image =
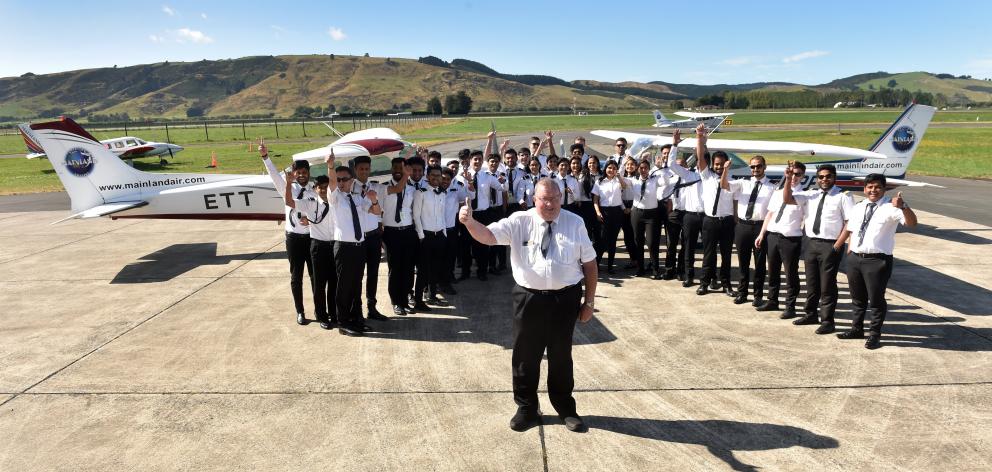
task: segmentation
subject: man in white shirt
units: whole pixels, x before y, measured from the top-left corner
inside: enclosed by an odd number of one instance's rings
[[[294,194],[293,183],[300,171],[296,170],[286,182],[283,191],[285,204],[294,212],[300,214],[309,222],[308,226],[310,234],[310,258],[313,269],[311,277],[315,317],[321,328],[328,330],[333,329],[338,323],[336,313],[336,295],[337,279],[333,254],[334,215],[330,213],[330,207],[327,201],[329,178],[324,175],[316,177],[314,189],[318,197]]]
[[[503,189],[502,183],[495,177],[491,176],[490,172],[483,170],[484,155],[482,151],[474,150],[471,154],[471,173],[470,188],[475,190],[475,196],[470,202],[477,219],[485,224],[493,222],[495,213],[493,207],[496,197]],[[476,264],[477,276],[480,281],[487,281],[491,255],[491,250],[489,246],[480,243],[473,238],[472,245],[472,251]],[[463,263],[463,274],[470,269],[470,263],[467,270]]]
[[[850,237],[851,241],[848,247],[847,274],[854,309],[851,329],[836,335],[842,339],[860,339],[864,337],[863,325],[866,312],[871,311],[869,334],[865,347],[872,350],[880,347],[881,331],[887,311],[885,293],[892,269],[896,230],[900,224],[909,227],[916,227],[917,217],[902,197],[901,192],[888,202],[883,198],[886,186],[886,177],[881,174],[871,174],[865,177],[864,193],[866,198],[853,207],[845,229],[838,240],[839,247]]]
[[[684,254],[680,246],[683,239],[683,223],[685,212],[682,195],[683,190],[688,184],[684,183],[681,177],[671,170],[668,165],[669,159],[673,159],[676,165],[685,170],[686,164],[684,157],[671,152],[677,148],[667,145],[662,147],[659,157],[662,171],[658,171],[657,165],[660,163],[656,161],[656,175],[662,176],[665,180],[663,184],[659,186],[659,209],[666,216],[663,220],[666,238],[666,249],[665,268],[662,280],[671,280],[675,279],[684,280],[685,276],[685,261]]]
[[[807,208],[804,224],[805,246],[804,262],[806,278],[806,301],[804,307],[804,316],[792,323],[798,325],[821,324],[815,332],[822,335],[832,333],[835,329],[834,318],[837,302],[837,274],[841,260],[843,242],[838,246],[837,241],[843,231],[854,205],[853,198],[836,186],[836,167],[830,164],[823,164],[816,169],[817,189],[797,192],[793,193],[789,188],[784,189],[784,197],[787,202],[798,201]]]
[[[607,160],[611,160],[616,162],[622,166],[624,159],[629,156],[628,149],[628,143],[624,136],[616,139],[615,148],[616,152],[607,158]]]
[[[729,173],[730,161],[726,153],[722,151],[715,151],[712,156],[712,168],[708,168],[709,154],[705,149],[705,131],[697,134],[697,156],[703,156],[696,163],[702,180],[700,184],[705,213],[702,230],[704,250],[703,273],[697,295],[704,295],[711,289],[716,289],[716,281],[718,276],[723,293],[734,295],[730,280],[733,235],[734,231],[733,206],[733,194],[722,188],[721,183]],[[720,268],[718,274],[716,264],[718,247],[720,255]]]
[[[660,223],[658,205],[658,189],[661,178],[660,174],[651,174],[651,164],[647,159],[638,163],[638,177],[628,179],[628,184],[632,194],[631,224],[634,234],[634,244],[631,250],[633,258],[638,264],[636,276],[648,275],[646,267],[643,247],[647,246],[656,280],[661,278],[661,266],[659,261],[660,235]]]
[[[770,199],[776,189],[765,175],[766,162],[763,156],[754,156],[749,163],[752,178],[734,180],[723,183],[724,188],[730,192],[737,203],[737,222],[734,232],[734,241],[738,254],[738,264],[741,276],[735,294],[734,304],[742,304],[747,301],[749,286],[751,282],[751,259],[753,254],[755,263],[752,305],[756,307],[763,304],[764,284],[766,272],[766,255],[765,246],[756,249],[754,242],[760,232]]]
[[[414,283],[410,288],[408,295],[408,302],[412,307],[416,311],[426,312],[430,310],[423,300],[416,297],[415,290],[416,286],[424,286],[427,280],[426,269],[422,266],[424,262],[420,246],[421,240],[417,238],[414,260]],[[411,168],[411,173],[409,185],[413,187],[414,191],[413,193],[414,197],[422,190],[428,187],[427,179],[424,171],[426,163],[419,155],[406,159],[406,165]]]
[[[499,154],[488,154],[487,159],[488,166],[484,174],[484,185],[487,189],[490,204],[488,217],[490,221],[496,221],[503,218],[507,214],[508,206],[508,183],[506,172],[500,171],[501,160]],[[489,273],[501,276],[506,269],[506,254],[507,248],[503,246],[494,246],[489,249]]]
[[[413,289],[416,252],[418,243],[412,215],[414,188],[408,184],[411,171],[404,158],[396,157],[391,162],[391,180],[384,184],[387,190],[382,203],[383,241],[387,252],[388,276],[388,289],[394,314],[404,316],[414,310],[407,302],[407,294]]]
[[[447,192],[441,188],[441,178],[442,172],[440,167],[431,167],[427,169],[428,186],[417,191],[414,197],[413,212],[416,231],[420,240],[418,274],[415,289],[415,306],[425,303],[424,292],[428,294],[426,303],[432,305],[442,305],[441,300],[437,297],[438,285],[442,282],[445,265],[445,249],[447,245],[445,211]]]
[[[310,245],[309,229],[301,212],[294,211],[291,207],[285,206],[285,215],[286,248],[291,277],[290,284],[298,324],[305,325],[309,322],[305,316],[302,285],[303,269],[306,268],[312,287],[313,275],[312,261],[310,254]],[[304,160],[293,161],[293,170],[296,177],[290,180],[292,185],[293,195],[297,198],[318,198],[309,183],[310,175],[308,162]],[[264,165],[277,192],[281,192],[287,182],[282,175],[268,158],[268,151],[264,141],[260,139],[258,149]]]
[[[376,305],[376,297],[379,269],[382,253],[382,242],[381,215],[366,212],[361,214],[364,219],[363,226],[366,230],[365,238],[366,260],[365,276],[366,280],[365,288],[367,312],[368,319],[384,321],[389,319],[378,311]],[[367,156],[360,156],[352,159],[355,175],[351,192],[355,197],[365,197],[369,190],[373,190],[384,196],[387,192],[384,185],[369,180],[371,169],[371,158]]]
[[[683,210],[682,225],[682,251],[681,255],[684,260],[684,274],[683,287],[689,288],[694,284],[696,252],[699,236],[702,230],[705,213],[701,190],[700,173],[692,172],[680,165],[668,167],[681,180],[676,186],[681,199],[680,204]],[[673,146],[671,150],[671,155],[678,156],[678,145],[681,141],[680,131],[676,130],[673,134]],[[697,169],[700,164],[701,160],[697,155]]]
[[[577,413],[572,391],[574,387],[571,352],[572,336],[576,319],[584,323],[592,318],[598,272],[595,260],[595,253],[581,218],[573,213],[560,210],[560,188],[551,179],[541,179],[537,184],[534,208],[520,212],[486,226],[475,220],[470,205],[462,208],[460,218],[475,239],[486,245],[505,244],[511,247],[511,268],[516,285],[513,290],[514,310],[514,333],[512,363],[514,400],[519,408],[510,423],[511,430],[524,431],[540,421],[537,391],[540,379],[540,365],[546,349],[548,362],[548,393],[552,404],[569,431],[585,431],[585,425]]]
[[[787,291],[785,303],[785,309],[780,318],[787,319],[796,317],[795,305],[800,287],[798,269],[802,240],[802,225],[805,205],[797,204],[788,204],[784,199],[784,190],[779,190],[771,197],[766,215],[759,235],[754,243],[756,248],[761,248],[767,235],[768,244],[767,255],[769,272],[767,298],[765,303],[756,307],[756,311],[779,311],[779,295],[782,270],[784,266],[787,284]],[[797,161],[791,161],[784,171],[783,186],[791,186],[794,192],[799,191],[805,172],[805,165]]]
[[[452,285],[455,281],[454,272],[456,257],[461,249],[461,243],[457,219],[459,207],[465,200],[474,197],[474,192],[469,191],[465,183],[455,178],[455,170],[445,169],[442,174],[441,187],[446,191],[445,212],[446,235],[445,262],[445,269],[442,277],[443,281],[439,286],[439,292],[449,295],[458,294]]]

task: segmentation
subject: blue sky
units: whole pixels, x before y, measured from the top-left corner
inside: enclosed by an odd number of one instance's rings
[[[817,84],[859,73],[878,71],[899,72],[922,70],[992,78],[992,2],[872,2],[868,1],[772,2],[719,1],[675,2],[645,1],[552,2],[522,1],[397,2],[387,1],[310,2],[182,1],[46,1],[0,0],[0,77],[117,65],[243,57],[248,55],[330,53],[415,58],[431,54],[446,60],[464,58],[479,61],[501,72],[553,75],[564,79],[663,81],[700,84],[778,81]]]

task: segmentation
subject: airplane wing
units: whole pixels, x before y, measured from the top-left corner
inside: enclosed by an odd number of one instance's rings
[[[707,147],[712,150],[721,150],[739,153],[791,154],[848,159],[888,159],[886,155],[871,151],[854,148],[821,144],[779,141],[707,139]],[[591,134],[613,140],[623,136],[630,142],[643,138],[652,138],[654,145],[659,146],[672,143],[672,137],[624,132],[620,131],[594,130]],[[680,148],[687,149],[693,149],[696,145],[696,138],[686,138],[680,144]]]
[[[54,222],[51,224],[56,224],[70,219],[79,218],[94,218],[108,215],[130,209],[144,206],[149,203],[146,201],[132,201],[130,202],[122,202],[112,203],[96,206]]]
[[[293,160],[306,160],[312,164],[322,163],[333,148],[336,158],[349,159],[360,156],[373,156],[402,150],[411,145],[402,140],[401,136],[393,130],[388,128],[373,128],[347,134],[336,141],[324,147],[298,153],[293,155]]]
[[[26,155],[27,160],[28,159],[47,158],[47,155],[44,153],[30,153]]]
[[[896,187],[900,186],[915,187],[946,188],[947,187],[923,182],[892,178],[893,177],[886,177],[886,185]],[[863,182],[866,176],[854,176],[850,179]]]
[[[145,145],[132,148],[126,150],[122,153],[117,156],[123,159],[130,159],[140,155],[141,154],[154,150],[154,146],[149,146]]]
[[[673,114],[691,119],[706,118],[722,117],[731,116],[736,113],[704,113],[688,112],[680,111]]]

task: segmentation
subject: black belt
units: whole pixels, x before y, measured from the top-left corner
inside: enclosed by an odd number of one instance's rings
[[[769,234],[773,234],[785,239],[792,241],[801,241],[802,236],[786,236],[783,234],[778,232],[770,231]]]
[[[705,212],[703,211],[695,211],[697,212],[691,211],[686,211],[687,214],[691,214],[699,216],[705,216]]]
[[[286,232],[287,239],[288,238],[298,238],[302,239],[304,238],[309,239],[310,237],[309,233],[304,233]]]
[[[455,232],[457,230],[457,226],[453,226],[451,227],[446,228],[447,232]]]
[[[367,238],[373,236],[374,236],[380,233],[380,229],[378,228],[376,228],[376,229],[365,232],[366,239]]]
[[[604,206],[600,205],[601,209],[622,209],[623,207],[622,205],[610,206]]]
[[[732,215],[720,216],[715,216],[705,215],[706,218],[710,218],[718,220],[722,220],[733,217]]]
[[[414,228],[414,225],[410,224],[412,225],[400,226],[387,226],[389,225],[384,226],[384,229],[389,230],[404,230]]]
[[[749,220],[738,218],[737,219],[738,223],[744,224],[747,225],[758,225],[763,224],[763,220]]]
[[[539,295],[550,296],[560,295],[568,291],[579,287],[581,285],[577,283],[563,288],[552,290],[541,290],[533,289],[521,286],[522,289],[531,293]]]
[[[825,242],[833,244],[837,241],[835,239],[819,238],[813,237],[809,237],[809,240],[812,241]]]
[[[864,259],[885,259],[892,256],[887,254],[881,253],[869,253],[865,254],[853,252],[851,252],[852,255],[857,256]]]
[[[422,232],[426,235],[430,235],[435,236],[444,235],[444,231],[433,231],[425,230]]]
[[[336,244],[340,244],[344,246],[359,247],[364,245],[364,241],[360,242],[340,241],[335,241]]]
[[[647,211],[654,211],[658,209],[658,207],[650,208],[645,208],[633,207],[632,210]]]

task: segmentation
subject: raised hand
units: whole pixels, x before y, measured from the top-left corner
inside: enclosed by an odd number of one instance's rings
[[[682,141],[680,129],[676,128],[673,133],[673,146],[678,146],[681,141]]]
[[[493,138],[496,136],[496,132],[495,131],[491,131],[487,133],[487,139],[491,140]]]
[[[902,192],[901,191],[896,193],[898,194],[891,201],[892,206],[893,206],[900,209],[904,208],[905,202],[902,196]]]
[[[466,197],[464,204],[459,212],[459,221],[465,224],[467,224],[475,219],[473,217],[473,212],[471,206],[471,198]]]
[[[704,123],[700,123],[696,128],[696,132],[697,138],[698,139],[705,141],[706,137],[706,127]]]
[[[263,160],[268,158],[268,150],[265,144],[264,143],[264,139],[260,137],[258,143],[258,151],[260,156]]]
[[[545,133],[545,135],[549,141],[550,140],[553,139],[553,133],[551,130],[547,130]]]
[[[377,194],[374,190],[370,189],[366,191],[366,196],[373,204],[377,202]]]

